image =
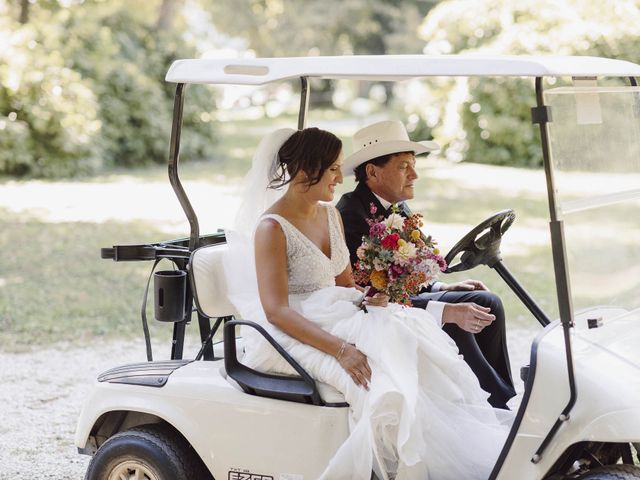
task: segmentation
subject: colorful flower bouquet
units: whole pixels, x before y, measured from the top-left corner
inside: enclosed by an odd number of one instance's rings
[[[370,227],[368,236],[363,236],[363,241],[357,252],[358,259],[354,271],[355,282],[363,286],[370,284],[375,290],[388,294],[391,302],[411,306],[410,296],[417,294],[423,285],[431,283],[448,266],[431,236],[425,237],[419,229],[423,224],[421,214],[414,214],[404,219],[395,207],[387,218],[380,216],[367,220]],[[371,215],[375,215],[377,210],[374,204],[371,204]]]

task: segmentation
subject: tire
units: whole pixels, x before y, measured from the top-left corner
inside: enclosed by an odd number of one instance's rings
[[[85,476],[85,480],[119,480],[123,478],[140,478],[146,480],[206,480],[212,478],[203,463],[190,445],[176,432],[161,424],[149,424],[118,433],[102,444],[91,460]]]
[[[610,465],[595,469],[579,477],[579,480],[636,480],[640,479],[640,467],[631,465]]]

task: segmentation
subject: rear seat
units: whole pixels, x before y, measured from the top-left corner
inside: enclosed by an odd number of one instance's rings
[[[197,309],[203,315],[209,318],[216,318],[230,316],[239,317],[237,311],[228,298],[228,292],[223,263],[227,250],[227,244],[217,244],[203,247],[194,251],[191,257],[190,266],[192,289]],[[347,406],[343,394],[330,385],[316,381],[316,386],[321,397],[326,406]],[[224,364],[220,371],[222,375],[231,385],[242,391],[240,385],[227,375]],[[240,357],[243,351],[242,338],[236,338],[237,351]]]

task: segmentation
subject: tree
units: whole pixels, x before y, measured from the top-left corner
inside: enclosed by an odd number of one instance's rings
[[[0,18],[0,31],[8,32],[6,46],[0,52],[0,172],[13,175],[35,174],[41,176],[70,175],[91,170],[98,161],[98,151],[94,142],[99,125],[97,101],[90,84],[77,73],[65,67],[65,58],[58,52],[45,52],[45,45],[53,40],[50,29],[38,29],[30,23],[22,25],[6,16]]]
[[[195,56],[195,49],[181,35],[186,27],[180,12],[180,0],[167,0],[141,3],[133,10],[125,0],[91,1],[70,4],[67,8],[51,0],[31,4],[28,24],[22,24],[5,16],[0,17],[0,31],[9,38],[9,48],[0,52],[0,129],[6,130],[0,140],[0,173],[37,176],[64,176],[95,171],[103,167],[165,163],[168,157],[173,101],[175,86],[164,82],[166,71],[174,59]],[[201,114],[209,110],[214,101],[213,94],[202,89],[193,89],[185,106],[182,159],[203,158],[215,139],[212,124],[200,121]]]
[[[260,56],[288,56],[405,53],[418,53],[423,45],[418,36],[418,28],[422,19],[439,0],[377,0],[364,2],[360,0],[311,0],[302,2],[295,0],[238,0],[234,2],[202,2],[210,12],[211,21],[221,32],[246,39],[248,46]],[[312,95],[330,90],[331,83],[327,81],[313,86]],[[391,85],[384,84],[387,94],[387,98],[391,98]]]
[[[472,2],[461,0],[448,0],[435,7],[425,19],[421,29],[421,36],[426,40],[425,53],[436,54],[464,53],[515,54],[595,55],[640,62],[640,53],[637,49],[637,26],[640,21],[639,1],[635,0],[521,0],[517,2],[506,0],[479,0]],[[435,136],[446,145],[445,150],[449,158],[504,165],[540,166],[542,161],[537,135],[531,125],[530,107],[534,105],[533,83],[529,80],[472,79],[463,79],[437,87],[437,93],[431,98],[437,102],[439,112],[436,119],[431,118]],[[423,118],[428,116],[417,104],[413,107]]]

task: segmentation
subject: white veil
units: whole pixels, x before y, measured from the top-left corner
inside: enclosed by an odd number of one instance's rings
[[[227,281],[228,297],[243,318],[260,322],[264,316],[259,300],[255,264],[253,237],[256,226],[264,211],[286,192],[287,186],[277,189],[267,188],[278,170],[278,151],[296,130],[289,128],[283,128],[266,135],[258,145],[250,170],[243,180],[241,203],[234,224],[234,229],[226,232],[228,252],[224,261],[225,274]]]

